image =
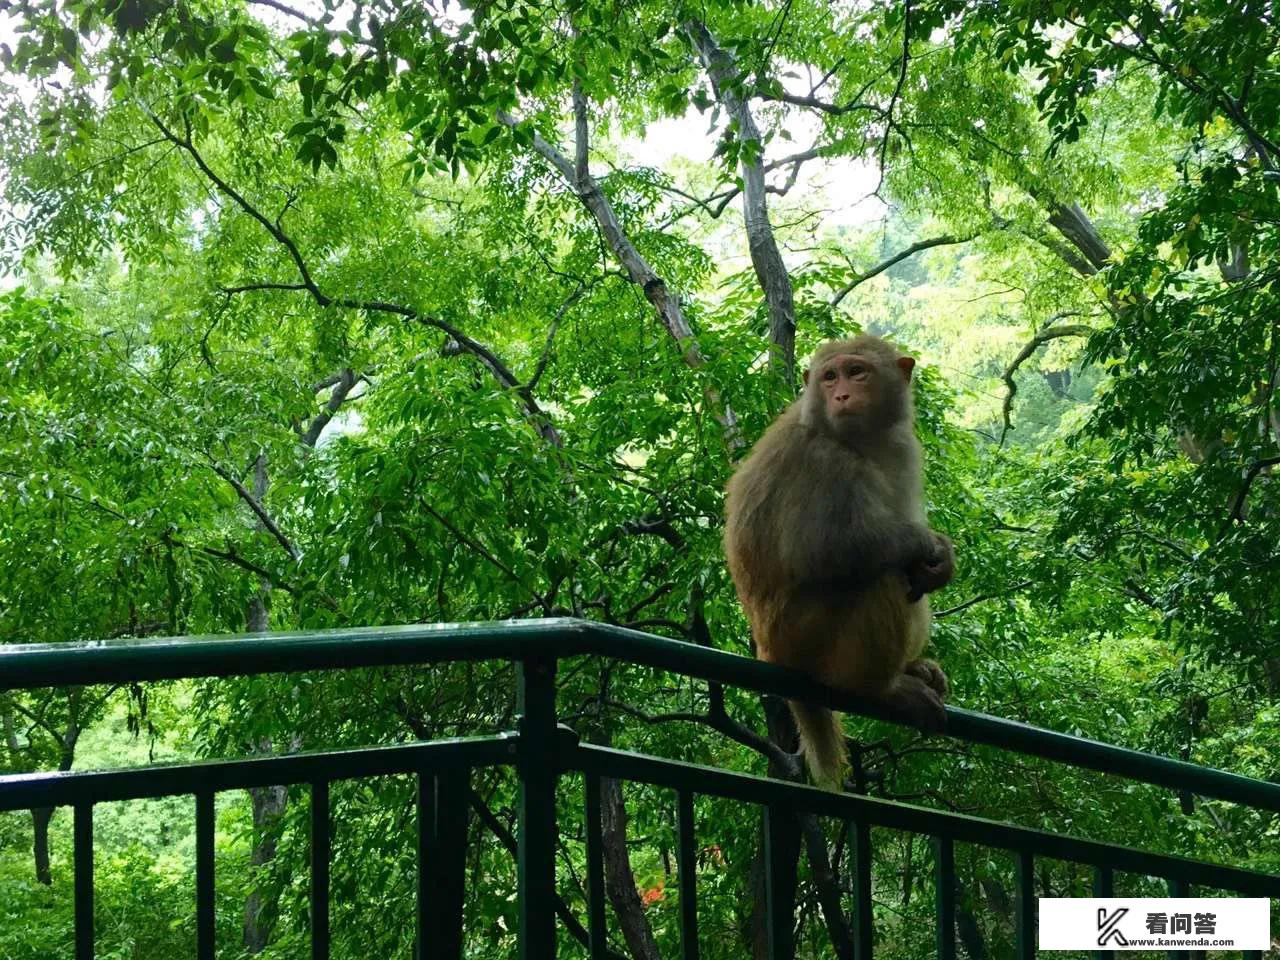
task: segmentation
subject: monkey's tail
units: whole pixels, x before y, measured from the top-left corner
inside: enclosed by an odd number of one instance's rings
[[[815,785],[825,789],[841,791],[848,766],[844,731],[838,714],[828,709],[800,701],[787,701],[799,731],[800,749]]]

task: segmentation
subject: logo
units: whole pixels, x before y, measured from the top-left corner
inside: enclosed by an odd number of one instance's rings
[[[1121,907],[1109,914],[1105,908],[1100,907],[1097,911],[1097,926],[1099,933],[1096,944],[1100,947],[1106,946],[1110,941],[1114,941],[1115,945],[1122,947],[1128,946],[1128,942],[1118,927],[1118,923],[1130,910],[1125,907]]]
[[[1210,897],[1168,898],[1114,897],[1099,898],[1038,898],[1038,952],[1057,951],[1151,952],[1215,951],[1224,952],[1263,950],[1270,948],[1270,902],[1265,898]]]

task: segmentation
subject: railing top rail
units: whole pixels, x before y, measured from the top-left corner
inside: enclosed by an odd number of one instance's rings
[[[499,622],[354,628],[278,633],[132,639],[24,645],[0,645],[0,690],[310,670],[421,664],[461,660],[560,658],[582,655],[597,655],[761,692],[820,703],[844,711],[885,720],[896,720],[877,704],[823,686],[803,674],[724,651],[631,630],[574,619],[541,619]],[[955,737],[1165,787],[1280,812],[1280,785],[949,706],[947,733]]]

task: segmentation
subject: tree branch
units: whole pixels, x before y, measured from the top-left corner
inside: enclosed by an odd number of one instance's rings
[[[1077,202],[1069,204],[1054,203],[1049,206],[1049,221],[1080,253],[1087,261],[1092,269],[1089,273],[1094,273],[1106,267],[1112,259],[1112,253],[1092,222]]]
[[[320,291],[312,278],[297,246],[278,224],[269,219],[252,205],[239,193],[210,168],[191,140],[189,127],[184,138],[174,133],[153,113],[149,113],[151,121],[167,139],[187,152],[207,179],[221,192],[232,200],[248,215],[260,223],[277,242],[285,248],[297,269],[303,285],[321,306],[327,306],[331,300]]]
[[[703,22],[693,19],[684,25],[684,30],[697,50],[717,97],[735,120],[739,163],[743,185],[743,212],[751,259],[758,282],[765,297],[769,318],[770,342],[775,366],[789,385],[794,381],[795,314],[792,285],[785,263],[778,248],[768,213],[763,140],[751,112],[749,101],[741,92],[742,80],[737,62],[733,55],[720,47]]]
[[[165,137],[188,153],[201,171],[218,189],[265,229],[288,253],[301,278],[301,284],[256,283],[237,288],[227,288],[224,293],[262,289],[283,289],[308,292],[321,308],[330,306],[396,315],[444,332],[469,352],[478,357],[503,387],[517,390],[527,414],[543,437],[556,447],[563,447],[563,442],[548,416],[533,399],[531,391],[519,391],[520,382],[492,350],[468,336],[453,325],[434,316],[421,314],[415,309],[386,301],[331,297],[321,291],[311,275],[297,245],[284,231],[278,221],[273,222],[217,174],[208,164],[193,143],[188,132],[184,139],[171,132],[155,114],[148,115]]]
[[[586,281],[578,280],[578,286],[563,302],[559,308],[550,325],[541,355],[532,375],[523,389],[530,391],[535,390],[547,366],[551,356],[554,341],[561,323],[571,306],[579,300],[587,289]]]
[[[267,7],[294,18],[298,19],[312,27],[322,27],[323,23],[300,11],[286,5],[278,0],[248,0],[249,4]]]
[[[743,187],[736,185],[703,199],[668,184],[660,188],[690,200],[694,205],[677,211],[660,223],[657,229],[661,231],[687,216],[696,209],[701,209],[712,219],[718,219],[733,200],[742,193]],[[803,163],[822,156],[827,148],[816,145],[805,150],[767,163],[764,167],[766,174],[790,165],[791,171],[786,184],[782,187],[766,186],[766,193],[785,194],[794,184]]]
[[[233,487],[237,494],[250,508],[264,527],[268,531],[295,562],[301,556],[290,540],[278,526],[262,504],[232,473],[210,458],[211,469]]]
[[[810,814],[797,814],[800,824],[811,869],[810,878],[816,888],[820,910],[836,956],[840,960],[853,960],[854,948],[849,926],[843,911],[842,894],[833,871],[824,834],[820,828],[816,817]]]
[[[705,365],[705,359],[677,298],[668,291],[665,283],[626,235],[610,202],[584,162],[581,168],[543,138],[536,130],[531,133],[531,148],[556,169],[578,199],[594,217],[606,244],[623,268],[628,279],[641,288],[664,327],[680,348],[684,362],[693,369]],[[727,404],[723,404],[715,390],[709,387],[704,391],[709,404],[718,411],[716,416],[731,447],[741,446],[736,416]],[[579,139],[574,148],[580,157],[586,144],[589,148],[586,132],[586,98],[579,89],[574,97],[575,127]],[[499,122],[512,129],[520,126],[520,121],[507,111],[499,110],[495,116]]]
[[[842,300],[858,286],[917,253],[938,246],[964,243],[973,239],[977,234],[958,236],[949,234],[918,241],[882,261],[867,271],[856,276],[844,286],[832,297],[831,306],[834,310]]]
[[[853,100],[844,104],[837,104],[822,100],[811,95],[800,95],[787,92],[773,93],[757,90],[754,95],[761,99],[774,102],[781,102],[793,105],[815,109],[831,116],[840,116],[848,113],[863,111],[875,114],[882,114],[883,110],[880,106],[863,102],[859,100]]]
[[[261,291],[277,291],[281,290],[292,291],[310,290],[305,284],[293,283],[258,282],[229,287],[225,286],[219,287],[220,291],[228,296],[246,292]]]
[[[279,588],[292,595],[297,596],[300,592],[298,588],[287,582],[283,581],[270,571],[244,558],[236,551],[234,547],[229,545],[225,551],[205,546],[196,547],[197,551],[213,558],[223,560],[257,575],[262,579],[270,582],[273,588]],[[177,539],[170,538],[176,546],[188,546]]]
[[[1245,523],[1244,509],[1251,486],[1262,471],[1280,464],[1280,457],[1272,457],[1254,461],[1246,471],[1243,483],[1233,500],[1228,522],[1228,526],[1232,523]]]
[[[1028,238],[1041,245],[1060,259],[1069,267],[1084,277],[1090,277],[1098,273],[1097,269],[1084,257],[1077,253],[1075,248],[1064,240],[1057,237],[1027,231],[1023,231]]]
[[[322,432],[338,411],[359,379],[351,368],[345,368],[336,376],[340,377],[335,384],[325,408],[315,416],[301,436],[301,441],[304,446],[314,448]]]
[[[1012,429],[1011,416],[1012,404],[1018,388],[1013,377],[1019,367],[1031,357],[1039,347],[1054,339],[1069,337],[1087,337],[1094,332],[1093,328],[1083,324],[1070,324],[1056,327],[1048,326],[1033,337],[1010,363],[1001,376],[1008,389],[1002,407],[1003,427],[999,445],[1003,445],[1008,432]],[[1068,311],[1051,318],[1050,323],[1067,316],[1078,315],[1078,312]]]
[[[482,796],[473,788],[469,788],[468,793],[469,801],[478,818],[490,831],[498,841],[510,854],[515,855],[517,851],[517,840],[508,828],[492,810]],[[564,899],[557,892],[556,897],[556,914],[570,934],[585,947],[589,946],[589,934],[587,930],[573,913]],[[610,960],[628,960],[624,956],[606,946],[604,956]]]
[[[523,587],[525,586],[523,579],[510,567],[498,559],[477,540],[466,535],[454,524],[419,496],[417,499],[420,506],[434,519],[444,527],[460,542],[473,550],[489,563],[506,574],[516,583]]]
[[[958,613],[986,600],[1004,597],[1011,593],[1021,590],[1033,585],[1037,581],[1030,579],[1019,582],[1003,592],[998,594],[985,594],[974,597],[969,600],[954,606],[932,613],[933,618],[937,619]]]

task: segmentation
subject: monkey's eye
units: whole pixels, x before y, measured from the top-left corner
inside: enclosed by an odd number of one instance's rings
[[[862,375],[866,372],[866,368],[859,364],[855,364],[848,367],[847,375],[851,377],[857,377]]]
[[[829,369],[823,373],[823,379],[829,382],[833,381],[837,379],[837,373],[833,370]]]

